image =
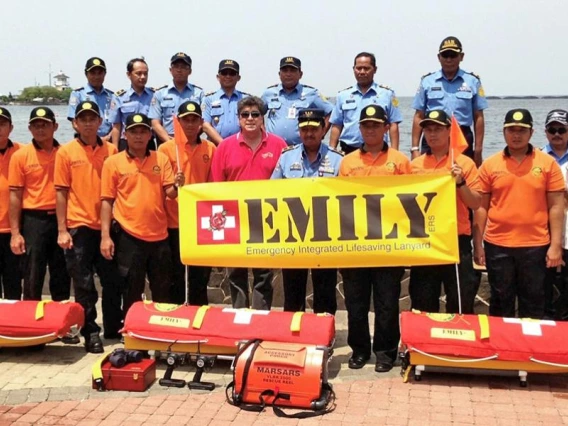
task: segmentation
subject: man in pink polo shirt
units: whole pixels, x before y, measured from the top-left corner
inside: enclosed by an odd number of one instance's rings
[[[263,130],[263,116],[266,109],[264,102],[258,97],[251,96],[243,99],[237,104],[237,111],[239,118],[240,132],[222,141],[218,147],[212,163],[212,177],[214,182],[258,180],[270,179],[283,149],[288,146],[282,138]],[[273,296],[272,282],[273,274],[272,270],[253,268],[252,309],[270,310]],[[244,268],[229,268],[229,278],[232,304],[234,308],[246,308],[250,307],[248,285],[248,270]]]

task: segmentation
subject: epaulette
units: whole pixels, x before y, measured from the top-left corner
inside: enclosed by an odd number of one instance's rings
[[[203,91],[203,88],[194,84],[193,83],[194,88],[197,88]]]
[[[315,89],[315,87],[309,85],[303,84],[302,83],[303,87],[312,88],[310,89]]]
[[[241,91],[240,93],[245,96],[249,96],[248,97],[252,96],[250,93],[244,92]]]
[[[340,92],[345,91],[353,88],[355,86],[349,86],[349,87],[342,89],[337,92]]]
[[[474,72],[466,71],[464,71],[468,74],[470,74],[477,78],[479,80],[481,80],[479,75],[475,74]]]
[[[151,87],[147,87],[151,92],[155,92],[155,88]]]
[[[212,92],[207,93],[204,95],[205,97],[210,96],[216,93],[216,91],[212,91]]]
[[[115,95],[119,97],[120,96],[121,96],[126,93],[126,90],[122,89],[118,90],[116,93],[115,91]]]
[[[111,94],[115,94],[116,93],[111,90],[106,88],[104,89]]]
[[[80,87],[78,88],[72,90],[74,91],[79,91],[84,89],[84,87]]]
[[[394,92],[394,90],[388,86],[386,85],[379,85],[379,87],[384,89],[389,90]]]
[[[166,85],[160,86],[162,87],[153,88],[154,91],[158,91],[164,88],[168,87],[167,83]]]
[[[286,148],[282,150],[282,154],[283,153],[293,150],[298,146],[299,146],[299,144],[297,145],[291,145]]]
[[[433,74],[435,72],[432,72],[425,74],[420,78],[423,79],[428,76]]]
[[[328,146],[329,151],[331,151],[341,156],[344,156],[344,153],[337,150],[337,149],[330,146]]]
[[[278,86],[278,84],[274,84],[274,85],[269,86],[266,88],[274,88]]]

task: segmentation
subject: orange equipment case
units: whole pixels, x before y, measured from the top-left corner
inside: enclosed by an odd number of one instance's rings
[[[49,343],[69,333],[72,327],[81,328],[84,323],[84,311],[80,304],[73,302],[54,302],[50,300],[36,301],[20,301],[0,299],[0,347],[24,347]]]

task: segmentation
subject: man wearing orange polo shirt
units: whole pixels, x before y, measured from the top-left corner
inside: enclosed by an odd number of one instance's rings
[[[73,125],[78,134],[76,138],[60,148],[56,156],[55,168],[56,206],[58,225],[58,245],[64,249],[67,269],[73,280],[75,300],[84,308],[85,320],[81,333],[85,339],[86,352],[97,353],[105,352],[99,334],[101,329],[96,322],[98,293],[95,287],[94,276],[95,270],[99,277],[103,291],[102,303],[105,338],[118,337],[121,326],[120,284],[114,263],[103,258],[100,252],[100,205],[101,175],[104,160],[118,151],[112,143],[102,141],[97,132],[102,120],[98,105],[90,101],[83,101],[77,105]]]
[[[455,265],[415,266],[411,268],[409,290],[413,309],[428,312],[439,312],[439,299],[443,283],[446,296],[446,313],[458,313],[461,299],[461,313],[468,314],[473,314],[474,302],[477,291],[477,283],[472,261],[471,228],[468,209],[476,210],[480,206],[481,196],[479,192],[478,172],[473,160],[464,155],[460,154],[453,159],[450,152],[450,134],[451,118],[442,110],[434,110],[427,113],[424,119],[419,123],[428,145],[426,153],[413,160],[411,164],[413,174],[446,174],[451,173],[456,182],[458,234],[460,261],[458,266],[460,291],[458,299],[456,272]]]
[[[125,124],[126,150],[107,159],[103,166],[101,192],[101,254],[109,260],[116,256],[119,273],[126,281],[123,311],[125,315],[132,304],[141,299],[144,292],[146,274],[148,276],[153,302],[170,302],[171,272],[171,253],[167,238],[167,220],[165,208],[165,197],[173,198],[177,197],[177,188],[183,181],[181,174],[174,176],[169,160],[163,153],[148,150],[148,144],[152,136],[150,119],[145,114],[134,114],[126,118]],[[111,227],[115,236],[111,238]]]
[[[486,264],[491,291],[490,316],[515,317],[515,303],[518,298],[518,317],[543,319],[545,308],[545,284],[546,268],[556,267],[562,264],[562,249],[561,245],[564,211],[564,181],[559,167],[551,156],[536,149],[529,143],[534,132],[532,115],[525,109],[514,109],[506,114],[504,124],[505,149],[489,158],[480,167],[479,174],[482,198],[481,205],[474,219],[474,258],[479,265]]]
[[[175,137],[185,136],[186,141],[182,152],[179,148],[178,140],[171,140],[161,145],[158,150],[167,156],[175,173],[182,172],[184,179],[183,184],[190,184],[207,182],[211,180],[210,174],[212,161],[216,148],[215,144],[200,138],[203,123],[201,106],[196,102],[192,101],[186,101],[178,107],[177,115],[183,134]],[[166,199],[166,211],[168,219],[168,239],[172,253],[173,273],[173,285],[171,289],[171,302],[177,304],[184,304],[187,298],[190,305],[208,305],[207,286],[212,267],[192,266],[188,268],[181,263],[180,252],[178,199]],[[189,294],[185,295],[185,281],[186,267],[189,286]]]
[[[264,102],[258,97],[252,96],[243,99],[238,103],[237,108],[240,130],[237,134],[229,137],[222,141],[215,154],[212,166],[212,177],[214,182],[257,180],[270,179],[280,157],[282,150],[288,146],[283,139],[276,135],[264,131],[263,116],[266,110]],[[253,276],[252,307],[249,301],[248,268],[230,268],[229,273],[229,281],[233,308],[248,308],[270,310],[272,303],[273,292],[272,283],[273,273],[271,269],[257,268],[252,269]]]
[[[22,146],[20,144],[12,142],[9,137],[13,127],[11,115],[9,111],[4,107],[0,107],[0,298],[16,300],[20,300],[22,291],[21,284],[21,271],[18,266],[22,257],[14,254],[10,247],[10,240],[11,236],[10,232],[9,213],[8,215],[10,193],[8,179],[9,164],[13,154]]]
[[[9,169],[10,200],[9,215],[11,231],[11,248],[15,255],[23,254],[22,262],[23,284],[23,300],[41,300],[47,265],[50,275],[49,287],[52,299],[56,301],[68,300],[70,296],[70,279],[66,269],[63,250],[57,245],[57,221],[55,212],[56,204],[54,181],[54,169],[56,153],[60,145],[54,138],[54,134],[58,127],[53,111],[46,107],[36,107],[31,112],[28,127],[32,135],[32,143],[21,147],[12,157]]]
[[[376,354],[375,372],[386,372],[391,370],[397,355],[397,349],[400,337],[399,326],[399,298],[404,267],[368,267],[366,268],[346,268],[341,270],[348,320],[348,343],[353,351],[347,366],[352,369],[361,369],[370,358],[371,350]],[[363,140],[363,146],[343,158],[340,167],[339,176],[375,176],[411,174],[410,160],[400,152],[388,147],[383,138],[389,127],[386,111],[380,105],[368,105],[360,112],[359,127]],[[371,298],[375,309],[373,342],[371,343],[368,318]]]

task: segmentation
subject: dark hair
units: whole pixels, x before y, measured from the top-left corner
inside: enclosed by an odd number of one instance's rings
[[[244,108],[249,107],[257,107],[259,111],[260,111],[262,115],[266,114],[266,106],[263,100],[258,97],[254,96],[250,96],[242,99],[238,102],[237,106],[237,110],[239,114]]]
[[[357,54],[354,60],[354,65],[355,67],[356,60],[362,57],[366,57],[370,58],[372,67],[376,67],[376,58],[374,54],[367,52],[362,52],[358,54]]]
[[[134,63],[139,62],[141,62],[147,65],[147,64],[144,58],[142,57],[138,58],[134,58],[130,60],[127,64],[127,72],[131,72],[133,71]]]

